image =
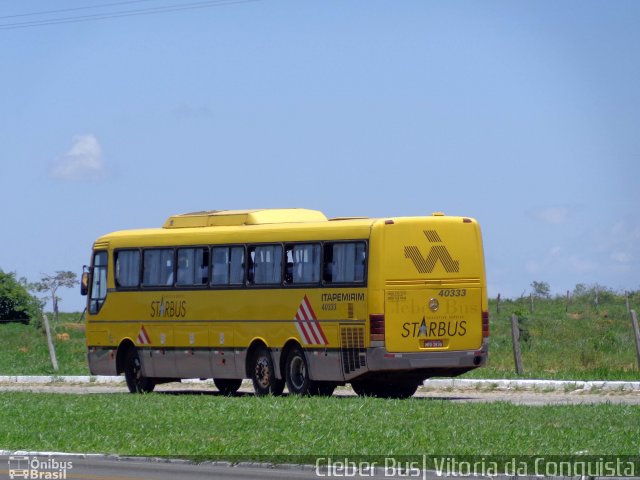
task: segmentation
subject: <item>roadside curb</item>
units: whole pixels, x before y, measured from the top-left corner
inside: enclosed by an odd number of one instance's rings
[[[439,390],[448,389],[485,389],[518,390],[572,391],[579,390],[629,391],[640,392],[640,381],[583,381],[561,380],[513,379],[447,379],[429,379],[424,382],[424,386],[428,389],[435,389]],[[57,383],[98,385],[119,384],[125,384],[124,376],[29,376],[19,375],[17,376],[0,376],[0,384],[46,384]],[[183,380],[183,383],[195,384],[212,382],[205,380],[196,380]]]
[[[0,376],[0,383],[38,384],[62,383],[79,384],[115,384],[124,383],[125,381],[124,377],[120,376],[59,376],[55,375],[41,376],[31,376],[19,375],[17,376]]]
[[[589,381],[555,380],[517,379],[429,379],[424,382],[424,387],[435,389],[489,389],[512,390],[535,390],[564,391],[569,390],[573,391],[580,390],[631,391],[640,391],[640,381]]]

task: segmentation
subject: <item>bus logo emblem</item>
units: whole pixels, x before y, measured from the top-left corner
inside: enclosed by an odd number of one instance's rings
[[[419,273],[432,273],[439,260],[447,273],[455,273],[459,272],[459,261],[452,258],[446,247],[443,243],[437,231],[433,230],[428,230],[423,232],[429,243],[433,244],[426,258],[422,254],[417,246],[404,246],[405,257],[411,260]]]
[[[432,312],[436,312],[439,308],[439,301],[435,298],[431,298],[429,301],[429,307]]]

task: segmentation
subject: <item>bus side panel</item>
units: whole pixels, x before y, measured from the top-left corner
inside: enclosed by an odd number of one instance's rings
[[[210,362],[213,378],[227,379],[240,378],[244,378],[245,374],[244,363],[238,362],[238,355],[233,347],[234,343],[234,333],[232,324],[216,322],[209,327]]]
[[[338,381],[340,382],[344,380],[341,358],[339,351],[335,350],[330,351],[324,350],[307,350],[307,358],[309,365],[309,375],[312,380],[323,381]]]
[[[211,378],[213,375],[211,367],[210,354],[210,350],[206,348],[209,344],[209,335],[208,326],[177,323],[174,329],[174,334],[176,345],[180,346],[174,350],[175,354],[176,372],[178,378]]]

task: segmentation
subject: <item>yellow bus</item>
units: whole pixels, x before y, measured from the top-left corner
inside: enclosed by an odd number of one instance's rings
[[[86,334],[90,372],[95,375],[124,375],[130,392],[150,392],[156,384],[190,378],[211,379],[223,394],[235,394],[244,378],[251,378],[256,395],[280,395],[286,386],[291,394],[331,395],[336,386],[349,383],[358,395],[399,398],[410,397],[427,377],[456,376],[487,363],[489,322],[482,240],[479,224],[472,218],[447,216],[441,213],[421,217],[353,218],[327,218],[320,211],[301,209],[265,209],[238,211],[210,211],[171,216],[161,228],[119,231],[101,237],[94,243],[90,266],[83,276],[83,294],[88,295]]]

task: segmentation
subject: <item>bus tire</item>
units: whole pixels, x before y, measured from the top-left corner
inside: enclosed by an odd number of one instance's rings
[[[285,375],[287,387],[290,393],[298,395],[310,395],[318,392],[316,383],[309,378],[309,369],[307,360],[303,350],[299,346],[294,346],[289,352],[285,365]]]
[[[284,380],[280,380],[276,378],[273,362],[270,352],[266,347],[261,346],[254,351],[250,365],[251,378],[256,396],[275,395],[281,395],[284,389],[285,384]]]
[[[351,383],[352,388],[357,395],[362,396],[368,396],[380,398],[395,399],[405,399],[411,397],[417,390],[419,385],[415,382],[377,382],[357,381]]]
[[[366,382],[359,381],[351,382],[351,386],[354,392],[359,396],[375,396],[374,391],[371,384]]]
[[[408,398],[414,395],[418,388],[419,384],[411,382],[407,383],[392,383],[383,387],[382,392],[381,398],[404,399]]]
[[[241,385],[243,379],[219,379],[217,378],[213,380],[216,387],[222,395],[229,396],[233,395],[237,392]]]
[[[314,391],[310,394],[317,396],[328,397],[332,396],[334,391],[337,386],[335,383],[322,381],[322,382],[316,381]]]
[[[125,379],[130,393],[151,393],[156,385],[153,379],[143,376],[141,364],[137,349],[132,347],[127,350],[125,361],[124,370]]]

